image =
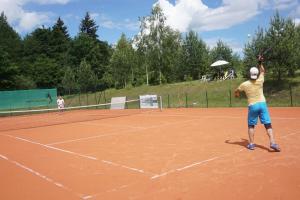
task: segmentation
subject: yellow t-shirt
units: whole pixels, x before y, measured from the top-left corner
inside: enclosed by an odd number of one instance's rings
[[[244,91],[246,94],[248,100],[248,104],[251,105],[252,105],[258,102],[265,102],[266,100],[263,92],[264,74],[265,73],[261,73],[258,78],[257,80],[249,80],[242,83],[238,88],[239,91]]]

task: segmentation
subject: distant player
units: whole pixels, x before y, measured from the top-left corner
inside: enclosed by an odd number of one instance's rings
[[[247,146],[248,149],[253,150],[255,149],[254,138],[254,129],[256,124],[257,126],[258,116],[260,119],[260,121],[265,127],[270,140],[270,148],[278,152],[280,151],[279,145],[275,143],[271,121],[265,97],[263,93],[263,89],[264,77],[265,70],[262,63],[264,58],[259,54],[258,61],[259,65],[259,69],[253,66],[250,70],[250,80],[243,82],[235,91],[235,96],[238,97],[240,96],[240,92],[244,91],[246,94],[248,102],[248,127],[249,143]]]
[[[57,100],[57,102],[58,108],[60,112],[63,112],[64,108],[64,100],[60,95]]]

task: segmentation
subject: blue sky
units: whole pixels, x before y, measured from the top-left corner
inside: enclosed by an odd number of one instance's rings
[[[10,23],[20,35],[24,36],[29,33],[37,27],[43,25],[52,27],[59,15],[63,20],[73,38],[78,32],[80,21],[88,10],[99,26],[98,34],[101,40],[107,41],[111,44],[116,43],[120,37],[122,32],[126,34],[128,38],[131,38],[139,32],[139,17],[150,15],[151,9],[155,3],[159,3],[168,19],[167,24],[183,33],[192,30],[197,31],[202,39],[211,47],[215,45],[216,41],[220,39],[226,43],[236,52],[240,54],[244,45],[249,39],[248,34],[253,35],[258,26],[268,28],[270,17],[272,17],[277,9],[282,17],[291,17],[298,25],[300,21],[300,4],[299,0],[0,0],[0,11],[4,11]]]

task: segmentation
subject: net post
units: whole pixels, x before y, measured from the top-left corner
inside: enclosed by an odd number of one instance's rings
[[[160,111],[162,111],[162,96],[159,96],[160,100]]]

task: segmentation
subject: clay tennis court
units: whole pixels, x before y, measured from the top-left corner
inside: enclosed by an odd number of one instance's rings
[[[257,127],[255,137],[257,147],[254,151],[246,150],[247,141],[246,108],[233,108],[205,109],[194,109],[172,109],[140,111],[132,110],[113,111],[105,110],[86,110],[66,112],[62,114],[52,113],[0,118],[0,199],[40,199],[61,199],[65,200],[78,199],[108,200],[113,199],[155,199],[159,200],[208,199],[221,199],[225,200],[240,199],[266,199],[299,200],[300,193],[300,108],[270,108],[275,136],[283,151],[279,153],[270,150],[268,138],[262,125]]]

